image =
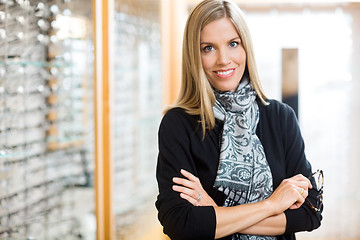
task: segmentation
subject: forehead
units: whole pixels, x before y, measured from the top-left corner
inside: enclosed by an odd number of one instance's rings
[[[201,42],[217,42],[217,41],[233,39],[233,38],[240,37],[235,27],[229,18],[222,18],[211,22],[205,26],[201,32],[200,37]]]

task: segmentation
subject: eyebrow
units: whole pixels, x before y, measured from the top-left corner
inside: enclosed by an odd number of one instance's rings
[[[231,39],[227,42],[231,42],[237,39],[241,40],[241,38],[240,37],[236,37]],[[200,45],[206,44],[207,45],[211,45],[214,43],[208,42],[201,42]]]

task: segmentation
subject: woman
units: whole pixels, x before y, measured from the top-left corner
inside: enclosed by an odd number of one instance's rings
[[[172,239],[295,239],[294,233],[300,231],[310,231],[320,226],[321,210],[312,207],[319,195],[307,177],[311,176],[311,166],[305,157],[303,141],[294,112],[286,105],[274,100],[268,100],[263,93],[257,74],[250,35],[239,7],[230,1],[206,0],[195,7],[189,16],[185,29],[183,47],[182,84],[176,105],[168,110],[164,116],[159,129],[159,150],[157,170],[159,193],[156,203],[159,219],[164,227],[164,231]]]

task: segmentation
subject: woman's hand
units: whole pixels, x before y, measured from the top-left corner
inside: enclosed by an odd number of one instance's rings
[[[313,188],[309,180],[309,179],[300,174],[292,177],[288,179],[284,179],[281,183],[275,190],[273,193],[267,200],[272,203],[272,205],[274,208],[275,214],[279,214],[283,212],[288,209],[295,209],[299,208],[303,204],[305,200],[308,195],[308,189]]]
[[[186,200],[195,206],[217,206],[216,204],[203,188],[201,184],[199,179],[192,174],[187,171],[182,169],[180,172],[187,179],[183,178],[179,178],[175,177],[173,178],[173,182],[178,185],[173,185],[173,190],[180,193],[180,197]]]

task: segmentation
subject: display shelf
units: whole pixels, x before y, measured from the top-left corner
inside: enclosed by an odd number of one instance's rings
[[[92,189],[92,173],[94,168],[92,148],[93,141],[92,110],[92,97],[93,67],[93,48],[91,31],[91,15],[83,15],[86,11],[91,13],[91,6],[83,7],[80,13],[73,3],[80,1],[40,0],[0,0],[0,186],[0,239],[81,239],[84,226],[79,225],[81,216],[75,215],[75,200],[72,196],[78,187],[85,187]],[[69,30],[79,26],[58,24],[65,19],[71,19],[75,23],[80,22],[85,25],[84,31],[71,35]],[[84,204],[94,207],[93,199]]]

